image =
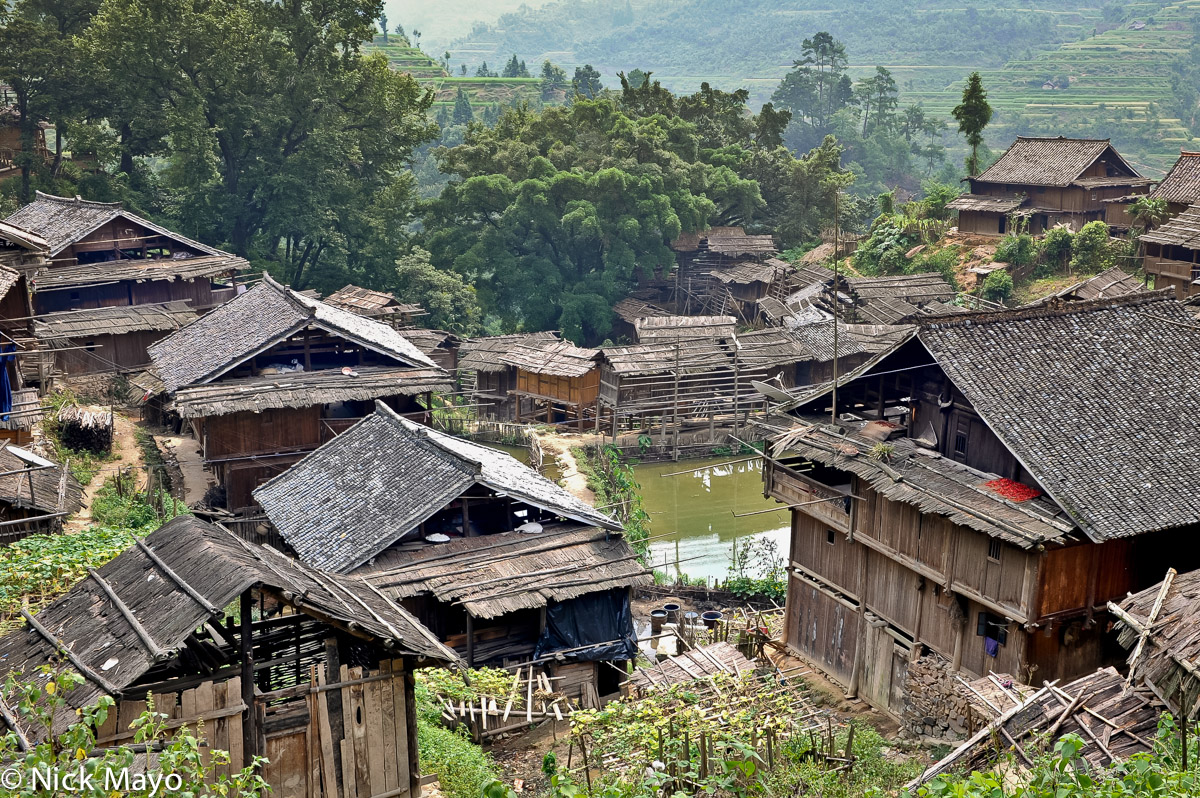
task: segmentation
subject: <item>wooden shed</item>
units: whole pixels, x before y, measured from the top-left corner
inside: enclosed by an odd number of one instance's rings
[[[90,575],[35,616],[25,613],[26,626],[0,638],[2,669],[41,681],[37,667],[63,659],[86,680],[65,696],[70,708],[86,707],[105,694],[118,702],[96,735],[100,747],[134,742],[128,723],[146,709],[146,695],[154,695],[155,710],[166,714],[168,729],[202,722],[210,746],[228,749],[232,761],[216,775],[244,767],[258,754],[268,758],[262,774],[278,798],[329,798],[356,795],[420,796],[413,671],[417,664],[455,664],[458,659],[409,613],[357,577],[330,574],[300,564],[268,548],[246,543],[223,529],[181,515]],[[28,745],[40,741],[38,728],[22,724],[17,730]],[[56,729],[78,720],[72,711],[55,720]],[[224,609],[237,602],[238,616],[227,615]]]
[[[305,562],[335,571],[365,574],[375,586],[410,609],[444,641],[474,665],[523,663],[537,655],[554,661],[554,652],[572,648],[564,659],[569,662],[630,659],[628,589],[651,579],[621,534],[621,525],[505,453],[413,423],[380,404],[375,413],[256,490],[255,497],[284,541]],[[555,634],[561,618],[589,608],[613,623],[591,627],[607,634],[620,625],[619,639],[590,632],[568,644]]]
[[[480,417],[502,421],[510,421],[533,412],[535,400],[514,393],[517,388],[517,367],[503,361],[504,356],[523,346],[537,346],[544,343],[560,340],[555,332],[536,332],[467,339],[460,344],[458,355],[458,378],[476,406]]]
[[[0,446],[0,543],[10,543],[31,535],[58,531],[67,517],[79,511],[83,503],[83,488],[65,465],[56,463],[41,457],[26,449],[7,444]]]
[[[501,362],[516,369],[516,387],[509,393],[530,399],[535,407],[525,420],[537,420],[539,416],[547,423],[575,421],[581,431],[586,416],[595,413],[600,379],[597,360],[598,350],[577,347],[570,342],[556,339],[519,342],[500,356]],[[523,421],[521,407],[517,403],[515,422]]]
[[[937,652],[962,674],[1011,673],[1022,679],[1072,679],[1111,662],[1113,647],[1106,633],[1105,602],[1146,587],[1170,564],[1186,569],[1200,563],[1190,539],[1200,527],[1200,500],[1191,488],[1190,450],[1200,439],[1200,371],[1194,368],[1200,347],[1188,309],[1159,292],[1085,301],[1064,301],[1013,311],[941,317],[922,326],[901,345],[849,374],[837,387],[836,406],[828,384],[794,403],[799,420],[776,440],[763,474],[768,494],[793,507],[787,644],[877,707],[897,711],[908,661],[925,649]],[[1143,406],[1147,389],[1163,397],[1172,424],[1145,424]],[[1151,344],[1166,337],[1173,341],[1169,350]],[[1111,347],[1118,340],[1136,356]]]
[[[432,405],[431,392],[452,390],[450,375],[393,328],[292,291],[264,274],[262,283],[149,347],[155,369],[171,402],[171,409],[189,425],[202,447],[206,464],[217,473],[227,509],[244,514],[253,512],[252,489],[371,412],[375,399],[385,399],[397,410],[424,417]]]
[[[34,336],[42,350],[56,352],[56,368],[66,376],[111,372],[128,373],[144,369],[152,362],[148,350],[153,344],[199,317],[186,301],[176,301],[167,303],[109,307],[48,313],[35,317],[33,325]]]
[[[326,303],[385,323],[398,329],[412,324],[415,318],[426,313],[420,305],[400,302],[393,294],[349,284],[325,298]]]

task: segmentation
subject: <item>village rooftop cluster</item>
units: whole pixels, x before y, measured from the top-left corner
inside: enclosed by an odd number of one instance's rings
[[[998,733],[1019,749],[1037,730],[1084,735],[1087,759],[1101,765],[1146,749],[1159,711],[1197,712],[1195,535],[1200,524],[1200,312],[1190,299],[1200,281],[1200,154],[1186,151],[1161,183],[1143,177],[1105,140],[1021,137],[951,205],[961,235],[1001,236],[1017,218],[1034,233],[1101,220],[1118,236],[1130,228],[1129,203],[1146,195],[1167,199],[1172,218],[1143,236],[1145,282],[1115,267],[1023,307],[1007,308],[958,291],[938,273],[850,278],[836,269],[857,243],[839,231],[794,264],[782,259],[773,238],[726,226],[679,236],[674,267],[647,275],[615,308],[619,345],[585,349],[549,331],[466,339],[420,326],[423,308],[354,284],[325,297],[293,289],[237,257],[163,228],[115,204],[42,194],[0,223],[0,393],[11,409],[0,426],[0,541],[59,530],[85,499],[68,469],[29,450],[45,396],[63,384],[95,396],[119,386],[125,406],[191,442],[178,450],[202,479],[179,488],[194,513],[166,523],[0,639],[0,671],[28,673],[62,660],[85,679],[67,698],[71,710],[107,695],[118,701],[96,742],[119,746],[149,693],[176,726],[204,719],[234,770],[265,754],[264,776],[282,796],[420,796],[413,671],[434,665],[514,669],[517,719],[532,718],[540,679],[565,698],[540,705],[542,718],[689,677],[749,671],[748,660],[723,641],[626,678],[640,647],[632,599],[654,579],[609,508],[596,508],[505,452],[459,437],[463,415],[510,430],[541,423],[634,453],[679,458],[725,446],[761,446],[765,493],[790,511],[791,529],[779,646],[918,735],[970,738],[924,778],[965,762],[984,767]],[[5,727],[29,747],[39,734],[0,702]],[[482,723],[511,713],[482,703]]]

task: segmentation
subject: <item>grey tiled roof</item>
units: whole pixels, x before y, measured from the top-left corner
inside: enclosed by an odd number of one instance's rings
[[[329,305],[283,286],[264,274],[262,282],[149,348],[156,368],[168,391],[174,391],[183,386],[212,379],[253,354],[309,326],[317,327],[411,365],[438,368],[432,360],[393,328],[381,323]]]
[[[1200,201],[1200,152],[1181,151],[1179,158],[1165,177],[1150,193],[1151,197],[1164,199],[1169,202],[1189,205]]]
[[[1185,307],[1160,291],[1113,299],[1058,304],[1009,312],[938,319],[921,329],[920,339],[991,429],[1037,481],[1092,539],[1100,541],[1200,523],[1200,358],[1200,330]]]
[[[379,402],[375,412],[253,492],[273,524],[302,559],[314,565],[336,571],[349,571],[373,558],[421,522],[441,510],[476,482],[523,502],[543,508],[567,518],[612,529],[621,529],[617,523],[503,452],[452,437],[404,419]]]
[[[124,210],[121,203],[103,203],[46,194],[38,191],[34,201],[17,210],[4,221],[40,236],[48,243],[50,255],[55,255],[109,221],[121,217],[185,244],[207,255],[222,255],[226,253],[171,231],[137,215]]]
[[[1115,151],[1108,139],[1072,139],[1061,137],[1048,138],[1019,136],[1009,149],[990,167],[971,182],[1066,187],[1079,178],[1098,159],[1108,153],[1110,165],[1132,176],[1137,176],[1137,172]]]

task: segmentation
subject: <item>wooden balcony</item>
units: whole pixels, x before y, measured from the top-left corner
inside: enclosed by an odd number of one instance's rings
[[[789,505],[801,505],[792,509],[808,514],[842,533],[849,533],[851,526],[851,502],[848,489],[843,491],[821,483],[791,468],[765,459],[764,470],[764,481],[767,495]]]

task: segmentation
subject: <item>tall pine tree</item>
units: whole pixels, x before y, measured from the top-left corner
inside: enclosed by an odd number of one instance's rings
[[[983,86],[979,72],[972,72],[963,93],[962,102],[954,108],[952,114],[958,123],[959,132],[963,134],[967,143],[972,148],[966,164],[969,175],[974,177],[979,171],[978,147],[983,143],[983,131],[989,123],[993,114],[993,109],[987,101],[987,94]]]

